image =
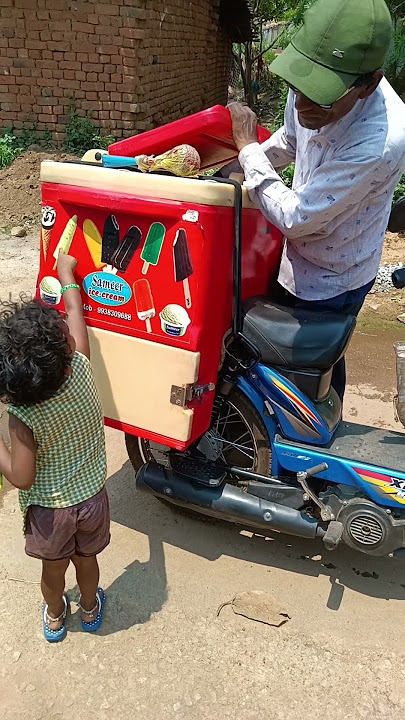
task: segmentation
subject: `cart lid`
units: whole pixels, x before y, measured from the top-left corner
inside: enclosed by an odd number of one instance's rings
[[[208,179],[204,180],[183,178],[161,175],[156,173],[146,174],[119,169],[119,170],[84,164],[80,162],[66,162],[42,161],[40,176],[41,183],[48,183],[86,189],[93,193],[101,191],[138,198],[146,197],[169,201],[186,202],[198,205],[209,205],[219,207],[234,207],[235,194],[232,186]],[[244,208],[251,209],[256,207],[251,201],[246,189],[242,187],[242,202]]]
[[[194,146],[200,154],[202,170],[224,166],[237,158],[238,152],[233,140],[231,120],[229,110],[220,104],[211,108],[116,143],[109,146],[109,154],[121,156],[134,157],[141,154],[152,155],[158,155],[171,149],[177,145],[185,143]],[[263,142],[270,137],[270,132],[259,125],[258,132],[259,142]]]

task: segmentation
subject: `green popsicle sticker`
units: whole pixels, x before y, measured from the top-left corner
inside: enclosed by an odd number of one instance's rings
[[[164,240],[166,230],[163,224],[156,222],[151,225],[148,232],[141,254],[141,258],[144,262],[142,273],[145,275],[148,271],[150,264],[156,266],[158,263]]]

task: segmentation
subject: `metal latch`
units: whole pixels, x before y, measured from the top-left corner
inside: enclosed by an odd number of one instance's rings
[[[172,385],[171,389],[170,400],[171,404],[182,407],[185,407],[190,402],[194,400],[201,400],[202,396],[207,392],[215,390],[215,383],[210,383],[205,385],[197,385],[193,384],[181,386]]]

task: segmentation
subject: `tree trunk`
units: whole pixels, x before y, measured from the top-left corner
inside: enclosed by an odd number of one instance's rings
[[[245,69],[241,52],[241,47],[239,46],[238,60],[240,72],[242,80],[245,100],[246,100],[247,94],[246,72]]]
[[[246,84],[244,84],[245,94],[245,99],[249,107],[253,107],[254,103],[253,88],[253,83],[252,70],[253,66],[252,57],[252,43],[245,43],[245,66]]]

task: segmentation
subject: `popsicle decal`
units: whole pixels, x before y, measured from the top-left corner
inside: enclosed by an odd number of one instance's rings
[[[188,278],[193,274],[193,269],[187,237],[186,231],[182,228],[177,231],[173,246],[173,256],[174,266],[175,282],[183,282],[184,293],[186,308],[190,308],[192,305]]]
[[[165,237],[166,229],[162,224],[157,222],[152,224],[149,229],[141,254],[141,258],[144,262],[142,270],[142,274],[146,274],[151,264],[155,266],[158,264],[160,255]]]
[[[138,318],[146,323],[146,328],[148,333],[152,333],[151,320],[155,316],[156,312],[154,306],[150,285],[146,278],[143,278],[136,281],[133,285],[133,290]]]
[[[42,244],[44,259],[47,259],[48,252],[50,244],[52,232],[55,223],[56,217],[56,213],[55,209],[49,206],[43,206],[42,209],[41,230]]]
[[[168,335],[180,337],[184,335],[191,321],[187,311],[182,306],[175,304],[169,304],[163,309],[159,315],[163,332]]]
[[[113,272],[119,272],[123,274],[126,272],[132,259],[141,243],[142,234],[138,226],[131,226],[127,232],[122,242],[118,246],[111,258],[111,262],[114,267]]]
[[[101,269],[104,264],[102,260],[102,238],[95,224],[90,219],[86,219],[83,224],[83,232],[86,243],[94,265],[97,270]]]
[[[55,270],[56,268],[60,250],[62,250],[64,254],[68,254],[77,228],[77,215],[75,215],[69,219],[61,236],[59,241],[53,254],[55,261],[53,268]]]
[[[104,224],[102,239],[101,261],[107,265],[106,271],[111,271],[113,266],[112,257],[117,250],[119,245],[119,225],[114,215],[109,215]]]

